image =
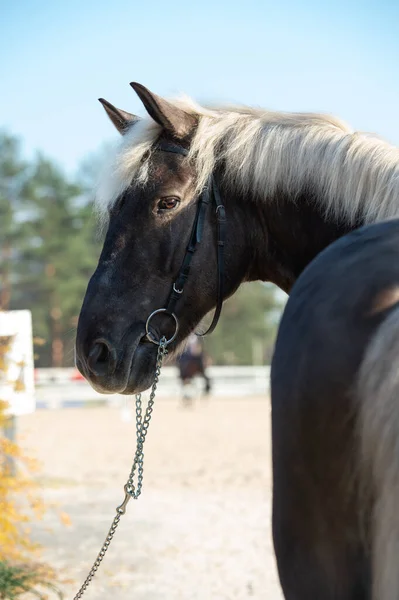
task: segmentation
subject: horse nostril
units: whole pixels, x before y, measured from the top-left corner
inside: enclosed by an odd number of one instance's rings
[[[101,339],[94,342],[90,350],[87,361],[88,368],[94,375],[101,376],[111,375],[114,373],[116,366],[116,352],[110,344],[105,339]]]

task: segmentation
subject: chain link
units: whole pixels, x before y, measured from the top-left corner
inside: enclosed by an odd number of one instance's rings
[[[141,394],[136,394],[136,433],[137,441],[136,450],[131,471],[124,487],[125,495],[124,501],[116,509],[116,514],[99,553],[87,577],[73,600],[79,600],[84,594],[96,573],[111,543],[122,516],[126,511],[127,504],[131,498],[138,499],[142,491],[144,454],[143,449],[153,410],[156,391],[163,361],[168,352],[167,349],[167,341],[164,336],[159,343],[154,381],[151,390],[149,399],[143,419],[142,412],[142,401]]]

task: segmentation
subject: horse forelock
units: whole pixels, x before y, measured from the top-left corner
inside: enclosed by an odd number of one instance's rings
[[[287,113],[267,111],[243,106],[204,107],[185,96],[174,101],[176,105],[197,117],[198,123],[191,141],[188,158],[194,164],[197,176],[197,193],[201,190],[219,164],[223,164],[224,180],[225,185],[247,197],[271,201],[278,191],[294,199],[310,189],[322,211],[333,218],[351,223],[359,221],[366,223],[397,215],[399,211],[399,150],[382,140],[367,134],[355,132],[346,124],[332,116],[309,113]],[[152,148],[162,129],[148,116],[135,124],[123,137],[114,155],[104,169],[96,197],[96,208],[103,217],[120,195],[132,182],[145,183],[148,177]]]

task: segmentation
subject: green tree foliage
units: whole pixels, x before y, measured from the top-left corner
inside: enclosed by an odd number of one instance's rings
[[[77,184],[68,182],[63,174],[49,161],[40,157],[35,164],[25,190],[26,215],[21,226],[23,242],[18,249],[19,258],[13,306],[21,309],[29,297],[35,325],[35,334],[47,342],[39,349],[41,361],[61,367],[65,361],[65,351],[70,354],[73,346],[74,328],[86,286],[93,269],[97,250],[94,240],[94,229],[90,227],[87,206],[81,202],[81,189]]]
[[[36,366],[59,366],[73,364],[73,347],[77,318],[87,284],[95,266],[100,249],[96,236],[95,221],[81,186],[68,180],[62,172],[49,160],[39,156],[29,165],[23,164],[19,157],[19,147],[16,139],[4,134],[0,138],[0,224],[1,270],[0,287],[1,309],[16,309],[29,308],[33,314],[34,336],[44,342],[36,350]]]
[[[21,159],[18,140],[9,135],[0,133],[0,309],[18,309],[29,308],[33,314],[34,336],[43,342],[36,349],[36,366],[69,366],[73,364],[73,348],[77,319],[88,281],[95,268],[101,249],[98,238],[96,221],[92,209],[93,192],[103,159],[109,150],[105,146],[82,163],[77,182],[70,180],[52,161],[40,156],[28,164]],[[276,328],[276,312],[279,306],[274,289],[261,283],[253,283],[242,287],[225,305],[218,328],[206,342],[207,350],[215,364],[246,364],[259,363],[269,359]]]
[[[26,179],[27,167],[21,158],[18,140],[9,135],[0,132],[0,309],[5,309],[9,306],[12,286],[11,280],[14,260],[13,249],[19,238],[19,230],[17,222],[18,211],[22,209],[21,194]]]
[[[209,338],[205,338],[205,348],[214,363],[222,365],[232,365],[263,364],[269,361],[271,357],[279,318],[283,304],[282,297],[272,285],[266,285],[260,282],[253,282],[242,285],[236,293],[224,303],[221,319],[215,331]]]

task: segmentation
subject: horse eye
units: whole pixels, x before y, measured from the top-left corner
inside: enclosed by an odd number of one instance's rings
[[[166,197],[160,199],[157,206],[158,210],[161,211],[171,210],[175,208],[179,205],[180,201],[178,198],[174,197]]]

